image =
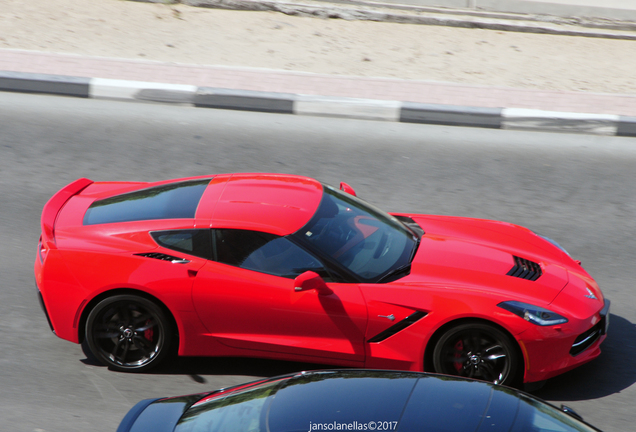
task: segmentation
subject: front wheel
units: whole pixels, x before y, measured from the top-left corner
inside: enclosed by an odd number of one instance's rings
[[[155,366],[163,359],[169,350],[173,332],[170,322],[161,308],[155,303],[145,298],[134,295],[117,295],[105,299],[98,303],[89,314],[86,325],[86,341],[90,350],[98,360],[114,370],[139,372],[146,371]]]
[[[506,333],[491,325],[479,323],[460,324],[448,330],[442,335],[434,348],[433,361],[435,372],[445,374],[477,379],[505,385],[516,385],[520,363],[520,359],[514,342]]]

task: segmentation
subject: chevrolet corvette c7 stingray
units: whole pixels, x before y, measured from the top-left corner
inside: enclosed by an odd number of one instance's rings
[[[384,212],[356,197],[352,188],[343,182],[339,190],[307,177],[279,174],[222,174],[150,183],[74,181],[55,194],[44,206],[35,269],[39,297],[52,330],[61,338],[85,345],[100,362],[118,371],[146,371],[162,361],[173,348],[182,356],[247,356],[355,367],[437,372],[514,385],[545,380],[597,358],[608,327],[609,305],[593,278],[556,243],[520,226],[502,222],[458,217]]]

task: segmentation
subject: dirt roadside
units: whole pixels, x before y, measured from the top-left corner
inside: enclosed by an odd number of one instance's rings
[[[504,87],[608,93],[636,94],[636,41],[604,39],[433,26],[297,17],[275,12],[233,11],[115,0],[0,0],[0,48],[66,53],[103,57],[144,59],[176,63],[254,67],[353,76],[399,78]]]

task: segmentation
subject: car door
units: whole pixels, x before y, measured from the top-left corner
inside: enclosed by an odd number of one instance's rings
[[[366,306],[357,284],[329,282],[330,274],[320,261],[287,238],[255,231],[215,229],[213,234],[216,260],[208,262],[198,273],[194,283],[193,296],[195,307],[199,316],[209,332],[225,344],[236,348],[271,351],[289,354],[358,362],[363,362],[365,357],[364,340],[367,317]],[[315,290],[298,291],[294,289],[294,278],[309,269],[324,277],[332,293],[320,293]]]

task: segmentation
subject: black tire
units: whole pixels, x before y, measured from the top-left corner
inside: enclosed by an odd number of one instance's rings
[[[519,371],[522,370],[516,342],[508,335],[494,326],[482,323],[464,323],[451,328],[440,337],[434,348],[433,357],[433,364],[435,372],[445,374],[478,379],[504,385],[514,386],[518,384]]]
[[[86,325],[86,341],[90,350],[98,360],[113,370],[129,372],[140,372],[149,370],[159,364],[169,351],[174,332],[173,327],[161,307],[152,301],[136,295],[117,295],[103,300],[92,309],[88,317]]]

